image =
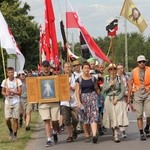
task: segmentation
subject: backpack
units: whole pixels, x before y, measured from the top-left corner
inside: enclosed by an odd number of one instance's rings
[[[99,89],[98,84],[98,83],[95,77],[93,75],[92,78],[91,77],[93,84],[94,82],[94,88],[97,94],[99,93],[96,91],[98,91],[97,86]],[[79,79],[79,85],[81,86],[82,79],[81,75],[78,79]],[[97,84],[97,85],[96,86],[96,84]]]
[[[82,79],[81,75],[78,79],[79,79],[79,85],[81,85]],[[96,77],[92,76],[92,82],[95,83],[95,78]]]

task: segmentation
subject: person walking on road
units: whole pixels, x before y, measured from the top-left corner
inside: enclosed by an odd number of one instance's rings
[[[119,76],[117,76],[117,68],[115,64],[111,64],[106,68],[109,74],[109,75],[105,77],[104,82],[103,88],[103,92],[105,92],[106,96],[104,105],[104,109],[103,124],[106,128],[112,128],[113,130],[113,134],[114,142],[118,143],[119,141],[120,143],[119,135],[120,127],[124,127],[128,126],[129,123],[126,112],[125,107],[124,99],[123,99],[125,92],[125,87],[123,82]]]
[[[45,124],[45,130],[47,137],[47,141],[45,146],[48,147],[52,145],[52,131],[53,133],[53,138],[55,143],[59,142],[58,141],[57,133],[59,129],[59,124],[60,110],[59,103],[57,102],[53,102],[49,103],[45,103],[39,104],[39,113],[41,117]],[[50,71],[50,67],[51,67],[49,62],[45,60],[45,61],[42,62],[42,71],[41,76],[50,76],[53,74]]]
[[[73,140],[77,138],[77,132],[76,128],[78,123],[78,119],[77,115],[78,117],[77,101],[75,95],[75,85],[76,87],[75,80],[75,76],[72,72],[71,68],[71,64],[67,62],[65,63],[64,64],[64,73],[69,75],[70,94],[70,102],[69,100],[63,101],[62,100],[60,104],[61,106],[62,115],[63,117],[65,126],[66,126],[68,136],[67,141],[69,143],[75,141]]]
[[[87,143],[91,141],[90,136],[90,127],[91,127],[93,138],[92,136],[92,141],[93,143],[97,143],[98,138],[97,133],[97,126],[99,113],[98,108],[98,94],[100,94],[100,90],[99,90],[96,78],[90,74],[90,65],[87,63],[83,63],[82,68],[83,73],[76,81],[76,95],[78,102],[78,107],[80,110],[80,120],[83,125],[84,132],[85,138],[85,143]]]
[[[144,55],[141,55],[137,57],[137,67],[132,70],[131,75],[129,82],[128,93],[128,103],[132,102],[131,101],[131,95],[133,95],[133,105],[137,118],[137,124],[139,129],[140,135],[140,139],[141,141],[146,140],[146,138],[147,137],[150,137],[150,132],[149,128],[150,124],[150,67],[146,66],[146,63],[147,61]],[[143,132],[143,113],[145,110],[146,118],[146,126]],[[146,136],[145,138],[145,134],[147,135]],[[144,131],[145,133],[144,135]]]
[[[18,125],[18,121],[20,113],[20,97],[22,90],[22,84],[21,80],[14,77],[14,68],[10,67],[8,67],[7,70],[7,74],[8,78],[3,80],[1,85],[2,89],[2,94],[5,98],[5,115],[6,123],[10,133],[9,134],[11,140],[15,141],[17,138]],[[13,119],[13,127],[12,124],[11,119]]]

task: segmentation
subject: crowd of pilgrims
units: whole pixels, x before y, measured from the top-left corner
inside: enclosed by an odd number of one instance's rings
[[[124,66],[121,64],[110,64],[106,67],[102,64],[100,64],[92,58],[81,64],[77,59],[71,63],[67,63],[69,62],[63,64],[62,73],[69,75],[70,99],[65,101],[48,103],[40,104],[34,104],[28,103],[27,99],[27,91],[26,78],[34,76],[49,76],[58,74],[57,70],[50,65],[48,61],[42,61],[42,69],[40,73],[31,70],[27,71],[19,71],[16,78],[20,81],[18,83],[14,82],[18,87],[20,84],[21,90],[20,89],[21,94],[16,93],[20,98],[20,108],[19,115],[13,117],[13,109],[12,112],[12,116],[7,117],[5,113],[6,123],[10,132],[9,135],[11,138],[11,140],[16,140],[18,128],[22,126],[25,121],[25,130],[30,131],[30,126],[32,111],[35,109],[39,110],[40,115],[45,124],[46,140],[46,147],[50,146],[54,143],[59,142],[58,137],[65,129],[67,133],[66,138],[66,142],[72,142],[77,139],[79,133],[83,133],[83,138],[85,143],[91,142],[96,144],[98,141],[98,137],[104,134],[110,129],[111,129],[114,142],[119,143],[121,138],[127,138],[126,129],[129,123],[127,115],[127,108],[127,104],[128,84],[129,76],[125,72]],[[18,123],[19,127],[15,126],[11,127],[11,117],[15,120],[13,123]],[[10,66],[7,70],[7,75],[9,79],[11,76],[9,72],[14,70]],[[2,94],[7,97],[6,91],[2,90]],[[5,87],[3,82],[1,87]]]

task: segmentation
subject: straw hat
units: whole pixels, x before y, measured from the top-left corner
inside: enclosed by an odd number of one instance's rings
[[[108,67],[106,67],[106,71],[109,71],[109,69],[114,68],[116,69],[118,67],[116,65],[111,63],[111,65],[110,63]]]
[[[74,60],[76,61],[73,61],[72,65],[75,66],[80,65],[80,64],[79,60]]]

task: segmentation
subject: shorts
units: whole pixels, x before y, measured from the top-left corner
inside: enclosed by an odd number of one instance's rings
[[[21,99],[21,111],[24,110],[22,111],[26,113],[24,114],[29,114],[32,110],[32,104],[27,102],[27,100],[23,99]]]
[[[5,117],[6,119],[10,118],[19,119],[20,113],[20,103],[17,103],[13,105],[5,104]]]
[[[63,118],[64,118],[64,124],[67,126],[71,126],[72,124],[75,129],[78,123],[78,111],[77,107],[73,108],[72,108],[65,106],[61,106]]]
[[[150,117],[150,95],[146,98],[142,99],[144,98],[141,98],[135,94],[134,93],[133,107],[134,107],[137,118],[143,118],[143,114],[144,110],[145,112],[146,117]]]
[[[49,103],[45,104],[39,104],[39,113],[42,119],[43,120],[47,120],[51,119],[53,121],[58,121],[60,118],[60,108],[59,103]]]

